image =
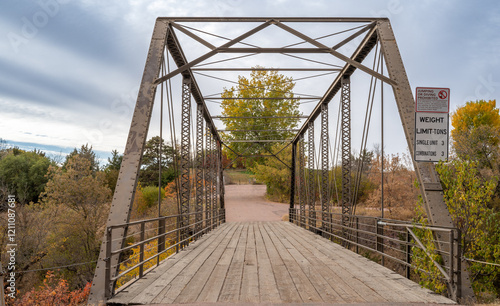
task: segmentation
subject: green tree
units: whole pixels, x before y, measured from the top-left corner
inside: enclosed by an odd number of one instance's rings
[[[267,196],[273,200],[283,202],[288,201],[290,196],[290,188],[291,184],[290,169],[287,165],[291,165],[291,147],[289,147],[278,154],[282,146],[278,144],[271,148],[271,152],[279,157],[279,158],[270,157],[265,159],[262,164],[256,164],[250,169],[254,173],[257,180],[266,184]]]
[[[238,76],[238,85],[230,88],[224,88],[222,95],[223,100],[221,104],[223,117],[229,117],[222,120],[229,132],[222,135],[225,140],[279,140],[288,139],[295,134],[290,130],[298,127],[299,105],[299,100],[294,98],[293,89],[295,85],[292,78],[279,74],[275,71],[256,69],[251,72],[249,79],[243,76]],[[244,155],[268,154],[275,143],[248,143],[235,142],[229,143],[231,150],[227,151],[227,155],[231,160],[237,155],[233,151]],[[256,162],[262,162],[263,158],[258,159],[247,159],[245,163],[249,168]]]
[[[47,179],[45,176],[51,163],[50,159],[46,157],[44,153],[37,151],[26,152],[17,148],[13,148],[8,150],[7,154],[0,160],[0,182],[2,193],[0,196],[3,200],[9,193],[14,194],[19,202],[26,204],[30,202],[37,202],[40,194],[44,189]],[[6,204],[6,201],[1,202]]]
[[[123,155],[120,155],[117,150],[113,150],[111,153],[112,155],[110,159],[108,156],[108,163],[104,169],[105,174],[108,187],[110,188],[112,193],[114,193],[116,186],[121,165],[123,157]]]
[[[159,174],[160,152],[160,145],[161,147],[161,161],[162,173],[161,182],[162,186],[165,186],[174,179],[176,175],[173,158],[174,154],[174,148],[170,145],[166,145],[163,139],[162,140],[158,135],[148,140],[145,146],[141,164],[140,180],[144,186],[158,186]]]
[[[68,163],[70,159],[77,155],[86,159],[90,162],[89,166],[93,173],[95,173],[100,170],[99,169],[99,163],[98,158],[94,151],[92,147],[87,144],[84,145],[83,144],[79,150],[75,148],[71,153],[67,155],[65,161],[63,165],[63,169],[66,169]]]
[[[49,172],[49,180],[45,189],[43,203],[47,210],[54,212],[55,219],[53,222],[55,226],[47,238],[48,246],[47,255],[44,259],[44,266],[56,266],[95,261],[98,256],[100,245],[100,238],[102,237],[111,195],[110,189],[106,185],[105,174],[101,172],[94,172],[89,159],[84,156],[76,155],[67,160],[66,169],[51,166]],[[93,263],[63,270],[64,278],[68,280],[71,288],[83,287],[86,283],[92,280],[94,267]]]
[[[458,157],[462,160],[475,162],[483,179],[489,180],[496,176],[500,176],[500,117],[499,110],[496,106],[496,100],[485,101],[481,100],[473,102],[468,102],[463,106],[458,108],[456,112],[451,115],[453,129],[451,132],[453,139],[453,147]],[[493,198],[489,207],[495,207],[497,211],[500,210],[500,184],[497,184]]]
[[[476,162],[455,160],[448,164],[440,162],[436,168],[440,176],[444,191],[444,197],[455,226],[461,230],[463,253],[466,258],[500,264],[500,214],[487,206],[491,198],[498,180],[497,177],[484,181],[479,174]],[[499,295],[500,273],[500,268],[479,263],[471,262],[468,270],[472,276],[474,292],[478,295],[485,291]]]

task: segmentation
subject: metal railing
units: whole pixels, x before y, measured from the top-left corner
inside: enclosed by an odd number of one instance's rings
[[[206,211],[188,213],[189,226],[180,227],[180,214],[130,222],[106,227],[106,248],[105,297],[109,299],[115,294],[115,290],[124,288],[144,276],[153,267],[159,265],[161,261],[176,253],[203,235],[225,222],[225,209],[218,209],[216,213],[211,214],[209,218],[204,218]],[[126,240],[128,245],[113,249],[114,245],[124,240],[120,234],[114,236],[114,232],[122,233],[124,228],[126,233]],[[111,259],[118,257],[117,263],[113,264]],[[197,214],[200,221],[195,221]]]
[[[456,301],[461,297],[460,287],[461,271],[461,233],[459,229],[450,227],[431,226],[396,220],[365,216],[351,215],[347,216],[339,213],[325,213],[320,211],[307,211],[301,216],[298,208],[290,209],[290,222],[321,235],[377,262],[410,279],[417,281],[423,275],[446,284],[446,289],[450,298]],[[422,262],[433,263],[422,266]],[[437,243],[441,244],[439,248],[434,247]],[[317,216],[320,218],[311,218],[308,213],[312,216]],[[322,213],[326,220],[322,219]]]

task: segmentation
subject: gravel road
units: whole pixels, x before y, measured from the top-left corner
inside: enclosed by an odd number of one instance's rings
[[[266,185],[225,185],[226,222],[251,221],[280,221],[284,215],[288,213],[289,204],[283,203],[276,203],[265,199]]]

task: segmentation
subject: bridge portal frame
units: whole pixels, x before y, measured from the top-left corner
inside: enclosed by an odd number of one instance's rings
[[[328,104],[342,87],[342,79],[350,77],[357,68],[384,82],[392,87],[409,149],[412,153],[414,149],[414,99],[391,25],[387,18],[299,18],[290,17],[282,18],[257,17],[251,18],[187,17],[177,18],[157,18],[153,33],[129,133],[117,184],[106,227],[129,222],[139,170],[152,112],[157,86],[175,76],[180,75],[191,80],[190,89],[191,95],[197,104],[216,145],[218,163],[221,159],[220,149],[224,144],[219,135],[193,74],[194,66],[219,53],[328,53],[346,63],[293,139],[279,141],[290,142],[295,153],[298,144],[311,124],[321,113],[325,114]],[[452,220],[443,198],[443,194],[439,179],[433,163],[414,161],[414,166],[430,223],[437,226],[453,226]],[[234,22],[259,23],[258,26],[218,47],[178,25],[179,22]],[[331,48],[286,25],[291,22],[338,23],[367,23],[367,25]],[[316,48],[234,48],[233,45],[271,25],[277,26],[311,44]],[[105,241],[103,241],[90,294],[89,304],[97,304],[105,301],[107,294],[111,288],[105,288],[105,273],[114,275],[117,271],[105,271],[105,260],[117,264],[119,257],[106,258]],[[175,33],[174,28],[208,47],[211,51],[191,61],[187,61]],[[363,60],[378,42],[381,46],[381,51],[385,60],[388,76],[377,72],[363,65]],[[467,271],[462,271],[461,278],[455,280],[457,285],[451,292],[454,297],[464,296],[473,297]],[[166,48],[176,64],[178,68],[158,78]],[[339,53],[337,49],[361,35],[365,36],[351,57]],[[118,248],[124,244],[127,231],[125,227],[111,243]],[[215,192],[220,192],[218,209],[223,209],[223,192],[222,177],[220,177]],[[446,242],[438,235],[438,248],[442,249],[446,248]],[[295,200],[295,193],[290,196],[290,210],[294,210]],[[223,167],[215,166],[213,173],[220,176]],[[323,190],[322,208],[326,205],[327,191]],[[294,175],[297,158],[293,158],[291,168]],[[291,190],[295,190],[295,174]],[[343,207],[343,211],[349,211],[351,207]],[[322,158],[327,159],[329,154],[323,154]],[[322,165],[329,162],[322,160]]]

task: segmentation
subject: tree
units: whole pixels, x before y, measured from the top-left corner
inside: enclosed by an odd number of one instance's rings
[[[229,132],[223,135],[224,140],[255,140],[259,139],[272,140],[288,139],[295,134],[290,130],[298,127],[299,105],[299,100],[294,98],[293,89],[295,85],[292,78],[279,74],[275,71],[256,69],[251,72],[249,80],[243,76],[238,76],[238,85],[229,89],[225,88],[222,94],[222,116],[229,117],[222,120]],[[248,155],[268,154],[275,143],[240,143],[232,142],[227,154],[230,159],[237,158],[235,153]],[[257,161],[262,162],[262,158],[257,160],[247,160],[246,166],[251,166]]]
[[[66,156],[66,159],[63,165],[63,169],[66,169],[68,163],[70,159],[71,159],[75,156],[78,155],[86,159],[90,162],[89,166],[93,173],[95,173],[100,170],[99,169],[99,163],[97,155],[93,152],[93,148],[87,144],[81,146],[80,150],[74,149],[71,153]]]
[[[487,206],[493,194],[498,178],[494,178],[485,181],[480,177],[476,162],[454,160],[448,164],[440,162],[436,168],[440,176],[444,191],[444,197],[449,211],[455,226],[461,230],[463,253],[466,258],[488,262],[500,263],[500,229],[499,224],[500,214]],[[491,293],[500,294],[498,284],[500,284],[500,268],[472,262],[468,270],[471,274],[473,282],[473,289],[477,295],[486,290]]]
[[[104,172],[94,172],[89,159],[85,156],[76,155],[67,160],[66,169],[51,166],[49,172],[49,180],[45,189],[43,203],[47,210],[53,211],[56,218],[53,222],[55,227],[47,239],[52,247],[48,249],[44,262],[45,266],[56,266],[95,261],[98,256],[100,245],[100,239],[103,235],[111,193],[106,184]],[[92,280],[95,265],[90,264],[73,267],[62,272],[72,288],[82,287],[88,282]]]
[[[3,186],[0,198],[4,199],[8,193],[14,194],[19,202],[26,204],[30,202],[37,202],[40,194],[44,189],[47,179],[45,176],[51,163],[50,159],[45,156],[45,154],[39,151],[26,152],[17,148],[8,149],[8,153],[0,160],[0,185]],[[6,204],[6,201],[1,202]]]
[[[453,129],[451,133],[453,138],[453,144],[456,152],[459,158],[477,161],[480,168],[486,167],[493,169],[498,166],[498,159],[499,155],[498,146],[500,142],[500,117],[499,110],[496,106],[496,100],[485,101],[480,100],[473,102],[467,102],[465,106],[460,107],[451,117]]]
[[[162,186],[166,186],[170,182],[176,177],[173,157],[174,155],[174,148],[170,145],[166,145],[163,139],[161,139],[158,135],[148,140],[145,146],[141,164],[140,180],[144,186],[158,186],[160,155],[160,145],[161,147],[161,159],[162,175],[161,182]]]
[[[283,162],[291,166],[291,146],[281,152],[278,156],[280,160],[276,158],[266,158],[262,164],[256,164],[250,170],[255,173],[256,179],[266,184],[267,196],[274,200],[282,202],[288,201],[290,196],[290,188],[291,184],[290,169]],[[281,145],[275,145],[271,150],[272,154],[277,154],[281,149]]]
[[[453,138],[453,147],[457,155],[461,160],[468,161],[474,161],[478,168],[479,172],[483,179],[488,180],[496,176],[500,176],[500,117],[499,110],[496,106],[496,100],[485,101],[481,100],[473,102],[467,102],[465,106],[460,107],[451,116],[453,129],[451,133]],[[490,206],[500,209],[500,184],[497,184]]]
[[[111,153],[112,155],[110,159],[108,156],[108,163],[104,170],[108,187],[110,188],[112,193],[114,193],[116,186],[121,165],[123,157],[123,155],[120,155],[117,150],[113,150]]]

